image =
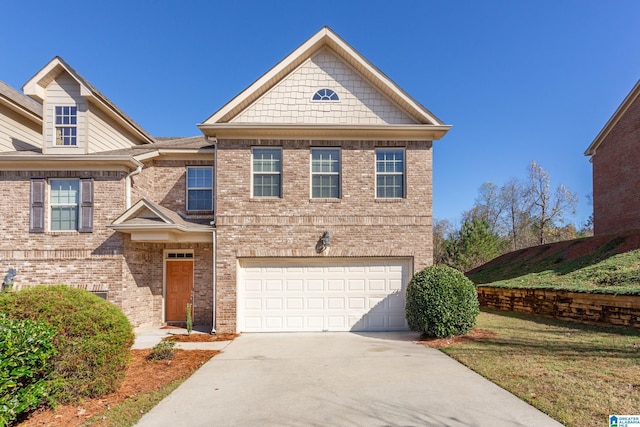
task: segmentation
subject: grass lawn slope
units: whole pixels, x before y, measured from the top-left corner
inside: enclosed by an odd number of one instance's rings
[[[539,288],[594,293],[640,295],[640,230],[628,232],[566,241],[523,249],[505,254],[467,273],[468,277],[477,285],[488,285],[496,287],[519,288]]]

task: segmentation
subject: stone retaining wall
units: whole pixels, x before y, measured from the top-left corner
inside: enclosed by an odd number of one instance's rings
[[[616,325],[640,329],[640,296],[578,293],[573,292],[538,289],[515,289],[481,286],[477,288],[479,301],[481,306],[499,310],[504,310],[552,317],[565,320],[571,320],[589,323]]]

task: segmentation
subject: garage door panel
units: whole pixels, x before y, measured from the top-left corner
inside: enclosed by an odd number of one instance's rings
[[[410,260],[406,259],[299,259],[241,260],[238,279],[238,330],[242,332],[291,331],[345,331],[352,330],[365,331],[402,330],[407,329],[404,311],[406,285],[410,276]]]

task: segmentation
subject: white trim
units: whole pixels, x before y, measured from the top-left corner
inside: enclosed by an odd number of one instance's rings
[[[283,156],[283,150],[282,146],[271,146],[266,145],[262,146],[251,146],[250,173],[250,197],[257,199],[283,199]],[[264,175],[280,175],[279,196],[258,196],[254,195],[254,177],[256,173],[254,170],[254,150],[259,149],[272,149],[279,150],[280,154],[280,172],[260,172],[257,174]]]
[[[378,200],[399,200],[407,198],[407,164],[406,147],[375,147],[374,152],[374,198]],[[380,151],[390,151],[392,150],[401,150],[403,153],[403,172],[401,173],[396,172],[390,173],[381,173],[382,176],[403,176],[403,193],[401,197],[378,197],[377,188],[379,172],[377,170],[377,153]]]
[[[72,232],[70,233],[78,232],[79,224],[79,217],[80,203],[81,191],[80,178],[56,178],[47,178],[48,195],[47,200],[47,211],[48,215],[47,222],[47,230],[52,233],[63,233]],[[69,229],[53,230],[52,225],[53,217],[52,210],[54,206],[52,201],[52,195],[53,191],[52,184],[53,181],[74,181],[78,183],[78,188],[76,196],[78,201],[74,205],[70,204],[60,204],[55,206],[66,207],[76,206],[76,212],[75,229]]]
[[[342,198],[342,151],[341,147],[310,147],[309,152],[309,199],[333,199],[338,200]],[[313,172],[313,152],[314,150],[321,151],[319,150],[326,151],[333,150],[338,152],[338,172]],[[313,176],[323,176],[325,175],[338,176],[338,197],[313,197]]]
[[[213,204],[214,180],[215,179],[214,174],[213,166],[187,165],[185,167],[185,209],[188,213],[201,212],[212,212],[214,208]],[[211,209],[197,210],[193,209],[189,209],[189,190],[211,190]],[[211,187],[199,187],[189,188],[189,169],[209,169],[211,172]]]

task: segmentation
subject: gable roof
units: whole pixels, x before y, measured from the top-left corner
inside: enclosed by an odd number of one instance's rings
[[[0,104],[5,105],[11,109],[31,120],[38,123],[42,123],[42,105],[36,101],[23,94],[2,81],[0,81]]]
[[[22,89],[25,94],[41,102],[44,100],[45,87],[50,83],[62,72],[66,72],[80,85],[81,95],[85,98],[93,100],[98,106],[125,128],[140,138],[146,143],[151,143],[155,140],[138,124],[121,110],[60,57],[56,56],[30,79],[24,85]]]
[[[640,95],[640,81],[639,79],[633,88],[620,105],[587,149],[584,154],[587,156],[592,156],[596,153],[597,149],[616,125],[630,107]]]
[[[106,227],[114,230],[131,234],[132,240],[145,241],[170,241],[174,242],[197,241],[210,241],[212,237],[213,227],[184,220],[178,213],[143,198],[122,214]]]
[[[328,129],[333,129],[335,134],[343,136],[350,131],[371,133],[373,130],[378,137],[385,137],[412,130],[414,135],[401,135],[417,137],[420,133],[424,137],[419,139],[440,139],[451,127],[446,125],[432,113],[410,96],[388,77],[328,27],[324,27],[252,84],[198,126],[208,136],[218,136],[222,133],[232,131],[249,136],[259,128],[259,135],[266,136],[284,135],[298,128],[316,129],[319,136]],[[407,125],[361,125],[357,126],[343,125],[285,125],[281,124],[269,125],[242,124],[230,123],[234,117],[251,105],[283,79],[322,48],[328,48],[364,77],[378,90],[416,120],[417,124]],[[312,132],[309,136],[316,136]]]

